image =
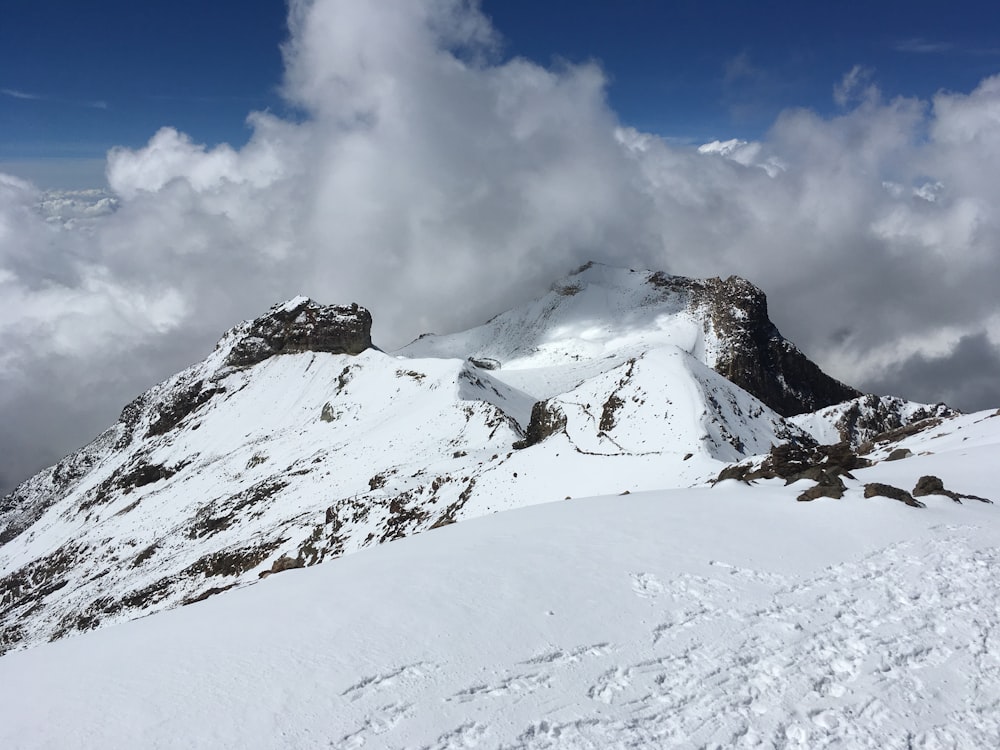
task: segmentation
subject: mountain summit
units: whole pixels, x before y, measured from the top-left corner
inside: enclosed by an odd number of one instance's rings
[[[813,445],[832,436],[854,443],[876,436],[883,421],[896,428],[951,412],[861,394],[824,374],[780,334],[768,318],[764,293],[742,278],[692,280],[656,272],[589,264],[554,284],[548,294],[467,331],[443,336],[425,335],[391,355],[372,346],[370,313],[360,306],[326,306],[298,297],[228,331],[208,358],[155,386],[125,407],[119,420],[90,444],[22,484],[0,503],[0,650],[20,647],[200,600],[290,568],[305,566],[459,520],[564,498],[706,484],[728,465],[768,453],[775,444]]]
[[[264,316],[238,326],[226,335],[218,346],[229,349],[225,359],[225,365],[236,367],[252,366],[274,355],[302,352],[319,352],[355,355],[372,347],[370,332],[372,321],[369,311],[355,303],[349,306],[323,306],[305,297],[298,297],[271,308]]]
[[[401,351],[411,356],[470,356],[482,360],[510,361],[518,368],[524,363],[555,365],[645,350],[658,345],[678,346],[785,417],[808,412],[861,396],[860,392],[826,375],[781,334],[768,317],[765,293],[741,277],[694,279],[657,272],[618,268],[591,262],[552,285],[550,293],[526,306],[505,312],[484,325],[449,337],[423,336]]]

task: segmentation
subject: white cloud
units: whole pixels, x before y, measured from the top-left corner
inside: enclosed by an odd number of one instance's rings
[[[593,65],[540,66],[524,59],[498,60],[495,34],[476,6],[457,0],[388,0],[378,3],[293,1],[284,94],[303,111],[300,121],[251,114],[252,139],[242,148],[200,146],[191,136],[163,128],[141,150],[113,149],[106,172],[118,209],[85,223],[88,232],[46,221],[37,207],[45,198],[22,180],[0,178],[0,462],[0,474],[21,477],[96,433],[141,389],[204,355],[227,326],[301,292],[327,302],[360,302],[374,309],[376,342],[392,348],[425,331],[469,326],[545,289],[555,277],[589,259],[695,275],[743,274],[767,290],[777,325],[838,377],[889,384],[906,396],[905,361],[913,356],[945,357],[1000,313],[995,287],[1000,277],[1000,230],[993,205],[1000,189],[1000,77],[988,79],[970,94],[941,93],[930,103],[907,99],[884,101],[864,70],[852,70],[840,85],[846,110],[832,119],[801,110],[785,112],[761,141],[699,151],[631,130],[608,108],[603,71]],[[895,346],[933,338],[935,347]]]
[[[833,93],[834,100],[840,107],[845,107],[852,103],[861,102],[877,102],[880,96],[880,92],[877,86],[870,82],[875,74],[872,69],[856,64],[851,70],[847,72],[839,83],[834,86]]]
[[[900,52],[923,54],[936,54],[950,51],[954,48],[953,44],[947,42],[933,41],[929,41],[919,37],[899,40],[891,46],[893,50]]]

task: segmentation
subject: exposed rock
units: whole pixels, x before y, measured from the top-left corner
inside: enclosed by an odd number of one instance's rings
[[[916,497],[934,494],[945,494],[943,482],[940,478],[932,475],[924,475],[918,480],[912,494]]]
[[[368,310],[355,304],[348,306],[323,306],[304,297],[271,308],[267,314],[235,330],[233,334],[237,339],[225,360],[226,365],[234,367],[247,367],[279,354],[309,351],[356,355],[372,347],[370,334],[372,319]]]
[[[499,360],[487,357],[469,357],[468,360],[472,365],[481,369],[493,371],[501,368],[501,363]]]
[[[948,497],[960,504],[962,499],[971,499],[986,503],[993,503],[988,499],[973,495],[959,493],[945,489],[943,482],[940,478],[932,475],[924,475],[918,480],[912,494],[916,497],[931,495],[940,495]]]
[[[519,449],[529,447],[538,443],[550,436],[566,428],[566,415],[556,406],[550,406],[548,401],[539,401],[534,404],[528,426],[526,430],[524,439],[515,443],[514,447]]]
[[[182,605],[188,605],[200,602],[220,593],[223,593],[235,587],[237,584],[231,584],[223,586],[212,587],[195,596],[187,598],[182,601]]]
[[[39,473],[18,485],[11,493],[0,499],[0,546],[14,539],[40,518],[51,505],[72,491],[88,473],[106,451],[118,449],[118,445],[122,438],[123,424],[119,422],[103,433],[89,445],[66,457],[56,465]]]
[[[869,483],[865,485],[864,494],[864,498],[871,498],[877,496],[882,496],[897,500],[904,503],[909,506],[919,508],[925,507],[924,503],[917,500],[908,492],[899,488],[887,484],[879,483]]]
[[[165,400],[154,408],[156,415],[153,419],[146,434],[147,438],[165,434],[182,422],[187,417],[210,401],[215,396],[226,391],[223,387],[211,385],[207,386],[204,382],[199,380],[182,389],[177,390],[169,394]]]
[[[284,554],[274,561],[269,571],[262,571],[258,577],[264,578],[274,574],[286,571],[292,569],[302,568],[306,565],[301,557],[294,557]]]
[[[605,433],[613,429],[616,423],[615,413],[624,405],[624,401],[615,392],[609,395],[606,401],[603,405],[601,418],[599,424],[599,429]]]
[[[914,454],[909,449],[903,448],[899,448],[892,451],[885,459],[887,461],[895,461],[905,459],[910,457]]]
[[[844,482],[838,475],[829,473],[825,470],[820,470],[816,485],[802,492],[796,499],[801,502],[811,501],[821,497],[827,497],[835,499],[841,499],[846,489]]]
[[[869,453],[877,447],[897,442],[905,438],[933,428],[942,423],[942,418],[934,417],[920,420],[879,434],[859,446],[859,453]]]
[[[954,416],[959,413],[942,403],[913,409],[913,404],[897,397],[873,395],[869,394],[854,400],[848,404],[835,424],[842,440],[857,446],[864,444],[885,441],[892,442],[932,427],[943,418]]]
[[[761,290],[745,279],[735,276],[723,280],[718,277],[702,280],[671,276],[660,271],[649,275],[647,283],[671,293],[687,293],[693,303],[706,309],[711,326],[719,336],[722,346],[714,366],[716,371],[756,397],[784,417],[809,412],[861,396],[860,392],[826,375],[796,347],[784,338],[768,317],[766,297]]]
[[[822,446],[799,442],[792,442],[772,447],[769,454],[760,465],[755,467],[752,462],[736,464],[725,467],[714,482],[731,479],[748,482],[758,479],[783,478],[788,485],[803,478],[815,481],[824,487],[833,488],[842,487],[842,482],[833,480],[841,475],[853,478],[850,471],[872,465],[870,461],[857,455],[846,443]]]

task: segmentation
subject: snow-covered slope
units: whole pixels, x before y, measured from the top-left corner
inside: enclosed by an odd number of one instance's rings
[[[0,652],[191,603],[258,579],[468,518],[565,498],[699,485],[715,477],[726,463],[768,451],[772,444],[810,440],[803,428],[814,432],[843,414],[798,418],[802,427],[779,415],[857,393],[820,373],[767,319],[763,294],[741,279],[701,281],[591,264],[556,284],[548,295],[462,334],[423,337],[394,355],[371,346],[369,313],[359,306],[327,307],[299,297],[229,331],[207,359],[155,387],[126,407],[120,420],[92,444],[28,481],[0,502]],[[892,411],[895,427],[918,413],[908,407]]]
[[[698,280],[647,271],[589,263],[553,285],[550,293],[529,304],[500,314],[486,324],[463,332],[444,336],[424,335],[399,351],[407,356],[468,357],[503,371],[501,377],[541,399],[570,389],[581,373],[595,374],[654,347],[677,346],[784,415],[811,411],[858,396],[859,392],[825,375],[777,331],[767,316],[766,299],[761,291],[740,277]]]
[[[1000,591],[996,584],[1000,539],[996,506],[931,495],[921,511],[884,497],[863,498],[862,486],[873,481],[912,487],[915,477],[933,473],[958,492],[996,496],[992,466],[1000,448],[1000,414],[983,413],[952,418],[945,428],[905,436],[899,443],[912,457],[858,470],[843,499],[795,503],[798,488],[774,481],[555,502],[470,521],[384,545],[184,608],[0,658],[0,747],[291,748],[635,748],[639,747],[932,748],[996,748],[1000,730]]]
[[[793,416],[789,421],[807,432],[820,444],[844,442],[858,448],[886,431],[901,429],[915,423],[925,423],[925,427],[930,427],[933,420],[939,423],[941,419],[959,415],[957,411],[942,403],[931,405],[916,403],[892,396],[878,396],[870,394],[809,413]]]

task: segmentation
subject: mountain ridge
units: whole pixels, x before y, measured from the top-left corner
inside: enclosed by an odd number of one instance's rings
[[[589,264],[554,284],[549,294],[463,333],[421,337],[395,353],[384,353],[370,342],[371,314],[361,306],[326,306],[297,297],[229,330],[207,358],[152,388],[124,408],[120,419],[92,443],[23,483],[0,502],[0,649],[15,648],[193,602],[292,567],[308,565],[467,518],[562,498],[706,484],[725,466],[786,442],[809,443],[854,412],[832,406],[790,419],[719,372],[742,368],[767,381],[762,392],[780,406],[823,402],[825,393],[858,393],[826,376],[787,365],[800,359],[819,371],[769,324],[763,292],[741,279],[696,281],[653,272]],[[885,418],[896,428],[927,417],[935,408],[874,398],[861,421],[868,437]]]

